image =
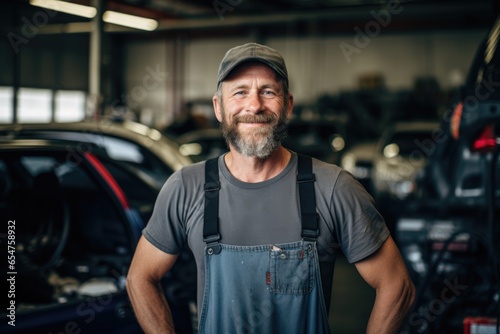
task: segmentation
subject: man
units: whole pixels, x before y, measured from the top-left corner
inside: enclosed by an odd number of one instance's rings
[[[172,267],[180,251],[187,243],[195,256],[198,272],[199,333],[329,333],[328,312],[335,256],[339,247],[365,280],[376,290],[376,299],[368,324],[367,333],[396,333],[412,304],[414,289],[398,250],[371,198],[353,177],[336,166],[298,155],[281,146],[286,133],[286,122],[292,113],[293,97],[288,90],[288,75],[284,60],[278,52],[266,46],[250,43],[229,50],[220,64],[216,94],[213,98],[214,110],[229,147],[229,152],[217,159],[189,166],[171,176],[159,195],[153,215],[138,244],[129,272],[127,286],[138,320],[146,333],[174,333],[172,318],[159,284],[160,280]]]

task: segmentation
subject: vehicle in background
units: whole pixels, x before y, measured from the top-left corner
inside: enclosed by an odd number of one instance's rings
[[[90,121],[70,123],[28,124],[0,125],[0,139],[31,138],[74,141],[81,143],[76,149],[85,151],[90,148],[85,144],[92,144],[105,150],[110,158],[116,161],[124,163],[151,179],[159,188],[174,171],[192,163],[190,159],[180,154],[178,144],[155,129],[142,124],[126,120],[115,121],[110,119],[103,119],[99,121]]]
[[[202,161],[219,156],[228,151],[227,144],[220,129],[216,128],[211,128],[209,129],[195,130],[187,132],[184,134],[177,137],[176,139],[179,144],[179,149],[180,153],[196,162]]]
[[[374,153],[373,161],[372,178],[375,196],[380,200],[388,198],[400,200],[404,200],[410,196],[413,192],[415,187],[415,180],[419,172],[425,165],[429,155],[426,148],[429,142],[434,142],[439,139],[439,122],[397,122],[390,125],[385,129],[377,143]]]
[[[322,121],[319,119],[306,120],[294,118],[288,122],[288,135],[283,142],[283,146],[293,151],[319,159],[329,163],[339,164],[341,152],[345,147],[345,142],[344,137],[333,122]]]
[[[376,141],[371,141],[354,144],[342,154],[340,167],[349,172],[361,183],[370,194],[373,194],[373,187],[371,177],[373,166],[373,161],[377,144]]]
[[[62,145],[67,145],[67,159],[75,163],[79,162],[82,154],[86,153],[99,155],[102,164],[121,188],[127,198],[129,204],[137,210],[143,222],[147,223],[152,214],[155,202],[159,192],[165,181],[173,172],[192,163],[191,159],[180,154],[178,144],[171,139],[164,136],[158,131],[140,124],[128,121],[117,122],[108,120],[97,122],[66,123],[58,124],[28,124],[6,125],[0,126],[0,140],[8,140],[35,139],[58,142]],[[165,290],[167,295],[178,311],[179,320],[191,316],[195,319],[196,312],[196,279],[194,257],[189,249],[185,249],[179,256],[178,260],[167,276],[168,286]]]
[[[398,216],[404,212],[404,203],[414,194],[416,178],[424,167],[429,155],[426,148],[429,142],[434,142],[439,139],[439,123],[430,121],[414,122],[396,122],[386,127],[378,141],[374,152],[373,165],[371,176],[374,197],[378,208],[385,220],[390,231],[394,233],[395,222]]]
[[[405,332],[416,333],[500,333],[500,265],[499,261],[500,219],[500,99],[499,81],[500,50],[496,47],[500,44],[500,16],[478,50],[469,71],[467,79],[457,100],[444,117],[440,129],[442,135],[440,140],[426,146],[431,153],[427,164],[418,180],[416,197],[407,202],[405,214],[397,219],[396,232],[401,252],[417,289],[416,299]]]
[[[130,121],[113,121],[105,119],[99,122],[54,123],[46,124],[26,124],[0,125],[0,139],[41,139],[78,142],[73,151],[68,153],[70,159],[78,151],[84,152],[99,149],[108,156],[109,160],[114,162],[113,166],[108,166],[114,177],[119,183],[131,202],[135,204],[144,220],[148,221],[153,209],[157,194],[169,176],[175,171],[192,163],[191,159],[180,154],[178,144],[155,129]],[[141,182],[135,182],[122,172],[125,168],[130,173],[137,175]],[[121,165],[121,169],[116,169],[112,167],[117,164]]]
[[[110,166],[138,182],[136,176],[112,161],[96,145],[90,150],[82,151],[77,148],[81,143],[44,140],[27,140],[17,139],[0,141],[0,219],[5,222],[6,248],[8,242],[10,258],[9,277],[15,278],[11,295],[1,311],[4,321],[0,325],[0,333],[80,332],[107,333],[141,333],[125,290],[125,278],[137,242],[145,223],[116,180],[106,166]],[[175,307],[175,300],[172,300],[174,318],[181,330],[188,334],[191,327],[189,314]]]

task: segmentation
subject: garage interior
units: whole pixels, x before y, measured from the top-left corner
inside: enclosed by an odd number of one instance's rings
[[[193,162],[224,152],[224,147],[211,147],[212,152],[203,151],[211,140],[221,140],[211,101],[215,92],[219,62],[230,47],[249,42],[265,44],[278,50],[286,61],[295,105],[289,131],[289,147],[348,169],[373,195],[394,235],[400,233],[399,245],[410,253],[413,249],[405,243],[418,226],[415,212],[428,214],[421,209],[395,210],[402,202],[391,202],[378,193],[381,186],[373,180],[371,154],[365,164],[356,166],[362,159],[355,150],[365,144],[373,153],[384,138],[385,130],[398,123],[432,123],[435,130],[453,112],[484,39],[489,36],[498,39],[499,31],[490,32],[500,13],[500,2],[493,0],[388,0],[269,0],[265,1],[231,0],[75,0],[53,3],[46,0],[5,0],[0,3],[0,28],[4,37],[0,41],[0,140],[12,140],[23,125],[58,123],[62,129],[65,123],[108,120],[119,122],[126,120],[144,125],[178,142]],[[482,297],[471,302],[464,298],[455,303],[438,303],[443,286],[438,284],[421,293],[419,309],[413,311],[402,333],[455,333],[457,328],[476,334],[470,327],[486,326],[494,334],[500,310],[500,281],[495,282],[499,268],[494,258],[492,273],[480,270],[475,281]],[[364,333],[375,294],[340,254],[335,270],[330,323],[333,333]],[[483,187],[492,183],[493,210],[482,204],[476,210],[496,224],[491,231],[499,231],[498,202],[499,180],[494,178],[500,167],[494,167],[482,182]],[[123,13],[147,19],[142,28],[125,26],[123,21],[112,23],[111,13]],[[436,209],[439,223],[452,221],[451,216],[470,217],[477,212],[463,208],[450,211]],[[459,272],[470,271],[468,265],[490,251],[471,256],[466,264],[454,259],[461,266]],[[495,109],[490,109],[488,124],[494,124],[497,135],[500,116]],[[438,251],[444,248],[442,241],[435,254],[423,254],[431,260],[442,257],[449,259],[454,256]],[[63,12],[64,3],[81,5],[74,14]],[[492,152],[485,153],[484,164],[499,157]],[[90,332],[85,323],[81,333]],[[474,247],[482,248],[479,241]]]

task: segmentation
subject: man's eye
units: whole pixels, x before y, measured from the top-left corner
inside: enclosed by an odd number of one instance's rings
[[[238,91],[233,94],[238,96],[239,95],[240,96],[245,94],[245,92],[243,91]]]
[[[263,95],[276,95],[274,91],[270,90],[265,90],[264,92],[263,90]]]

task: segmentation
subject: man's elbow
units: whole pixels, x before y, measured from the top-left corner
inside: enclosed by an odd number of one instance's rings
[[[137,270],[133,271],[129,271],[126,278],[126,289],[129,296],[136,294],[141,294],[151,289],[158,289],[161,284],[161,279],[158,279],[149,275],[146,275],[144,272]]]
[[[135,295],[140,294],[140,291],[144,289],[144,284],[146,283],[146,279],[144,277],[140,272],[136,270],[137,271],[130,270],[127,275],[126,280],[126,289],[128,294],[131,298]]]
[[[401,291],[402,300],[404,309],[408,312],[410,311],[410,310],[413,306],[415,300],[416,290],[416,289],[412,281],[408,278],[403,281]]]
[[[135,286],[138,281],[138,280],[131,271],[127,274],[126,281],[126,289],[129,296],[132,297],[133,293],[133,292],[136,288],[136,286]]]

